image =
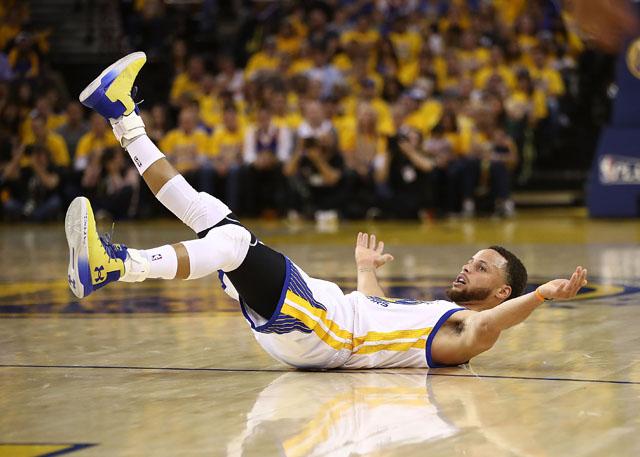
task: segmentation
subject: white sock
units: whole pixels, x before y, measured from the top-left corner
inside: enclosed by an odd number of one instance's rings
[[[155,197],[184,223],[197,233],[201,232],[212,227],[225,218],[231,211],[222,201],[206,193],[201,192],[199,193],[188,183],[184,177],[180,175],[176,175],[164,184]]]
[[[159,247],[146,250],[140,250],[128,248],[128,255],[125,261],[125,273],[119,280],[125,282],[139,282],[149,278],[170,279],[174,279],[177,272],[177,255],[173,247],[169,245],[165,245]]]
[[[178,263],[176,251],[172,246],[168,245],[162,246],[142,251],[141,252],[146,258],[149,263],[149,278],[174,279],[176,275]]]
[[[165,156],[149,138],[145,133],[143,135],[136,137],[131,143],[127,145],[126,149],[130,156],[140,175],[141,175],[155,162],[160,159],[165,158]]]

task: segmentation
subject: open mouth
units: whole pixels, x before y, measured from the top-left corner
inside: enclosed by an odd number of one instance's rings
[[[453,284],[459,284],[463,285],[467,284],[467,280],[465,276],[463,275],[458,275],[454,281]]]

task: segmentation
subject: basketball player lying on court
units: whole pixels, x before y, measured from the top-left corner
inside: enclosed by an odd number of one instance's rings
[[[108,68],[81,93],[80,101],[109,119],[117,138],[130,155],[139,172],[159,201],[195,232],[197,239],[145,250],[130,249],[99,236],[89,201],[83,197],[76,198],[68,209],[65,226],[70,252],[68,279],[72,291],[81,298],[113,281],[138,282],[149,278],[176,279],[194,279],[217,273],[227,293],[238,300],[242,311],[260,345],[274,358],[295,367],[320,368],[429,367],[461,364],[493,347],[501,332],[525,320],[531,312],[547,299],[571,299],[586,282],[587,270],[578,266],[569,280],[557,279],[542,285],[534,292],[522,295],[528,275],[521,261],[506,249],[496,246],[481,250],[465,263],[448,292],[449,301],[422,301],[386,299],[376,277],[376,269],[393,259],[373,237],[362,233],[357,236],[358,290],[345,295],[336,284],[310,277],[287,257],[261,243],[237,219],[223,202],[206,193],[198,193],[175,170],[148,137],[131,95],[132,84],[147,57],[138,51],[123,58]]]

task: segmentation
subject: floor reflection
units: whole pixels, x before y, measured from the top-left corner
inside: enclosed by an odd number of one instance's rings
[[[269,384],[259,395],[253,407],[247,415],[245,430],[228,444],[228,457],[252,455],[265,446],[279,448],[284,456],[293,457],[331,455],[336,456],[363,455],[392,449],[406,444],[421,443],[447,438],[459,432],[459,428],[440,413],[427,375],[418,373],[406,374],[373,372],[369,373],[304,373],[295,372],[284,374]]]

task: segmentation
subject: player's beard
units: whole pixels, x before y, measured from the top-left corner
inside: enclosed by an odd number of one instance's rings
[[[447,296],[452,302],[458,303],[464,303],[471,302],[480,301],[484,300],[490,296],[493,290],[489,288],[479,288],[463,290],[458,290],[451,287],[445,291]]]

